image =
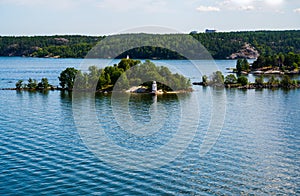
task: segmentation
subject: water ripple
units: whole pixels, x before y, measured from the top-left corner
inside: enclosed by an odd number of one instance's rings
[[[299,190],[300,160],[299,151],[300,147],[299,132],[300,108],[289,105],[286,101],[292,102],[300,99],[300,93],[285,94],[281,91],[272,93],[268,91],[261,92],[249,91],[245,94],[241,91],[227,91],[228,103],[225,124],[220,136],[210,152],[205,157],[199,157],[199,147],[203,140],[209,120],[206,114],[210,112],[209,97],[203,94],[202,100],[200,125],[195,137],[184,153],[168,164],[160,168],[144,171],[119,170],[95,157],[82,142],[76,130],[72,114],[72,104],[70,98],[57,92],[51,92],[47,95],[36,93],[23,92],[19,94],[13,91],[0,91],[2,99],[0,106],[0,195],[96,195],[109,194],[124,195],[241,195],[253,194],[257,195],[282,194],[295,195],[300,194]],[[115,141],[127,146],[134,145],[138,149],[153,147],[163,140],[157,135],[151,139],[143,139],[136,137],[121,138],[126,134],[120,132],[120,127],[114,123],[113,116],[109,109],[109,97],[99,96],[96,101],[98,112],[98,118],[102,125],[110,134],[114,133]],[[165,135],[171,137],[173,133],[166,132],[174,128],[178,119],[174,112],[169,115],[170,121],[165,124]],[[173,111],[177,111],[176,102],[164,102]],[[136,116],[139,121],[147,116],[145,111]],[[122,162],[122,154],[117,158]],[[108,146],[107,153],[118,153],[111,152]],[[145,146],[138,147],[137,143]]]

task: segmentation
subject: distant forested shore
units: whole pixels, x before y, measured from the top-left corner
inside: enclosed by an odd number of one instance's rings
[[[140,40],[136,40],[136,35],[144,35],[150,40],[159,40],[159,46],[153,47],[150,42],[148,46],[131,49],[120,54],[116,57],[113,52],[116,50],[121,50],[124,43],[119,40],[121,35],[105,36],[92,36],[70,35],[36,36],[0,36],[0,56],[13,56],[36,57],[63,58],[83,58],[87,55],[91,58],[125,58],[127,55],[134,59],[186,59],[181,54],[165,48],[179,47],[184,51],[191,50],[191,42],[187,41],[183,43],[181,39],[182,34],[166,34],[162,35],[156,34],[128,34],[126,43],[134,45]],[[256,31],[234,32],[200,33],[190,33],[189,35],[199,41],[208,51],[214,59],[227,59],[250,58],[256,58],[260,55],[268,56],[281,53],[285,54],[289,52],[300,53],[300,30],[286,30],[284,31]],[[94,47],[102,40],[106,40],[105,46],[96,50],[90,50]]]

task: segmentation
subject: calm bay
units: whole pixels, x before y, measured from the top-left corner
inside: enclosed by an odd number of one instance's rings
[[[129,112],[137,123],[147,126],[151,119],[149,112],[154,103],[159,103],[157,107],[166,118],[161,125],[160,131],[144,136],[135,136],[126,132],[116,121],[111,94],[102,94],[94,96],[82,95],[77,105],[93,102],[96,110],[95,114],[101,128],[116,145],[138,151],[149,151],[162,146],[173,138],[179,126],[188,127],[192,120],[187,119],[180,124],[181,117],[195,114],[192,112],[182,113],[182,107],[196,100],[198,104],[198,125],[187,146],[172,160],[161,166],[140,171],[110,164],[107,160],[91,151],[78,129],[79,124],[74,113],[74,100],[70,93],[58,91],[36,92],[0,90],[0,195],[86,195],[90,194],[151,195],[165,194],[212,195],[226,195],[255,194],[259,195],[280,194],[295,195],[300,194],[300,153],[300,89],[290,90],[257,90],[221,89],[213,96],[215,89],[194,86],[194,92],[183,96],[165,95],[154,98],[150,95],[132,95],[129,100]],[[39,80],[43,77],[47,77],[50,83],[56,86],[59,82],[57,78],[62,70],[68,67],[82,68],[82,59],[55,59],[8,57],[0,57],[0,88],[12,88],[19,79],[26,80],[30,77]],[[200,145],[205,142],[208,128],[210,124],[213,112],[212,103],[219,103],[225,111],[222,130],[216,135],[214,144],[204,156],[199,156]],[[171,70],[181,72],[193,81],[201,81],[201,76],[193,69],[205,61],[196,61],[196,65],[186,61],[155,60],[155,64],[168,66]],[[119,62],[118,60],[100,59],[86,60],[86,64],[102,67]],[[226,68],[235,66],[235,60],[218,60],[214,62],[221,71],[226,72]],[[117,153],[108,145],[104,152],[109,155]],[[213,102],[214,98],[223,100],[220,102]],[[119,163],[124,159],[120,152]],[[253,75],[248,78],[253,81]]]

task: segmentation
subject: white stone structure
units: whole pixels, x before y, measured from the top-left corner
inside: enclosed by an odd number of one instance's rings
[[[153,81],[152,86],[152,93],[156,93],[157,91],[157,86],[156,81]]]

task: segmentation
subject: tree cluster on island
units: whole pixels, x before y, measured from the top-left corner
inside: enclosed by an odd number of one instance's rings
[[[300,58],[300,54],[296,54],[292,52],[290,52],[286,54],[281,53],[274,55],[265,56],[261,55],[253,63],[251,67],[250,65],[246,59],[238,59],[236,65],[236,67],[234,71],[235,72],[239,74],[247,74],[251,72],[255,74],[299,74]]]
[[[296,88],[300,88],[300,81],[298,80],[292,80],[288,75],[284,75],[280,78],[276,78],[273,74],[266,83],[265,81],[265,77],[264,75],[260,75],[260,76],[256,78],[254,83],[250,83],[246,77],[242,75],[236,77],[235,74],[230,74],[225,77],[224,76],[221,71],[216,71],[209,77],[205,76],[207,75],[202,76],[202,82],[197,84],[199,84],[205,86],[221,87],[230,88],[254,89],[267,88],[272,88],[270,89],[278,88],[289,89]]]
[[[26,84],[23,80],[19,80],[15,85],[17,90],[22,90],[20,89],[27,90],[45,90],[54,89],[54,87],[50,84],[49,83],[47,78],[42,78],[40,82],[39,82],[35,79],[29,78]]]
[[[98,42],[103,40],[108,37],[108,42],[93,55],[98,58],[114,58],[113,54],[115,50],[121,49],[124,43],[120,42],[119,36],[90,36],[68,35],[57,35],[53,36],[22,36],[18,37],[12,36],[0,36],[0,56],[52,57],[59,58],[84,58]],[[260,55],[267,56],[283,53],[284,54],[289,52],[300,53],[300,30],[287,30],[285,31],[256,31],[234,32],[202,33],[192,34],[189,35],[197,40],[207,49],[214,59],[226,59],[232,54],[238,51],[247,43],[256,49]],[[171,34],[161,35],[147,34],[148,39],[160,43],[161,47],[152,47],[151,41],[143,47],[134,48],[118,56],[118,58],[124,58],[128,55],[135,59],[183,59],[185,58],[181,55],[166,48],[180,47],[183,51],[191,49],[191,43],[186,42],[182,43],[180,37],[188,34]],[[131,36],[129,34],[127,42],[134,45],[139,42],[136,37],[142,34],[136,34]],[[103,51],[109,51],[105,54]]]
[[[121,91],[126,90],[133,86],[142,86],[151,91],[152,82],[155,81],[157,82],[157,88],[163,91],[170,91],[189,90],[191,86],[190,80],[181,75],[177,73],[173,74],[171,72],[167,67],[161,66],[157,66],[153,63],[147,59],[143,64],[140,60],[126,59],[122,59],[119,63],[112,66],[108,66],[102,69],[95,66],[89,67],[88,72],[82,72],[73,68],[68,68],[61,73],[59,78],[61,87],[69,90],[73,89],[85,91],[86,90],[94,90],[102,92],[108,91],[117,90]]]
[[[143,64],[140,60],[126,59],[122,59],[119,63],[112,66],[108,66],[102,69],[95,66],[88,67],[88,72],[83,72],[72,67],[67,68],[60,73],[59,79],[61,88],[55,88],[49,84],[47,78],[43,78],[41,82],[37,84],[37,81],[30,78],[27,84],[23,84],[23,80],[19,80],[16,84],[16,89],[33,90],[38,90],[55,89],[72,91],[74,89],[81,91],[93,91],[102,92],[115,90],[120,91],[127,90],[133,86],[142,86],[147,90],[145,91],[150,93],[153,81],[157,81],[157,89],[167,92],[170,91],[191,91],[191,83],[189,79],[177,73],[173,74],[167,67],[161,66],[157,66],[147,59]]]

